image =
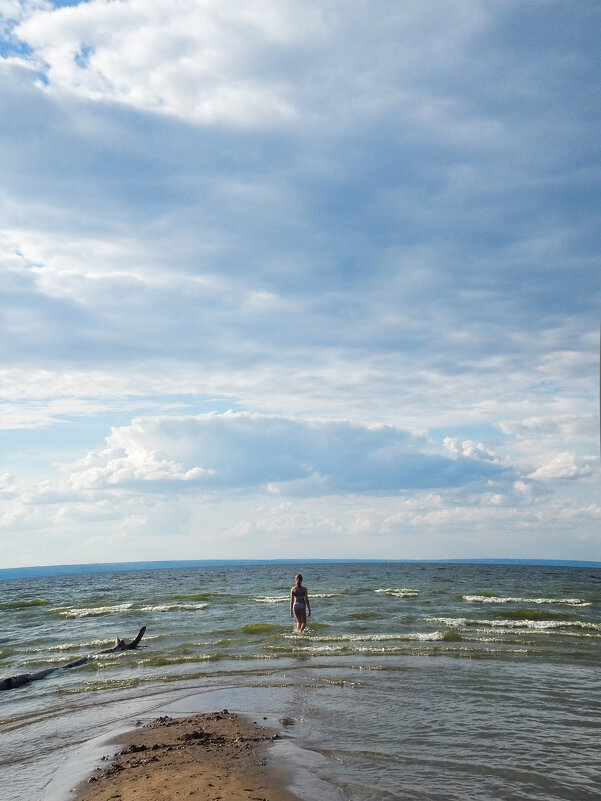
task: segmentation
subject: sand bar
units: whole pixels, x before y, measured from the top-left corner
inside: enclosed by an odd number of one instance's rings
[[[219,712],[198,714],[183,718],[162,717],[119,737],[120,751],[108,761],[105,769],[98,768],[75,796],[78,801],[180,801],[187,798],[208,801],[298,801],[298,797],[286,790],[287,776],[269,761],[269,744],[278,734],[237,714],[223,710]]]

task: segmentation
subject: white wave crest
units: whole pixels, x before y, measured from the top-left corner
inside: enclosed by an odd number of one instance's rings
[[[495,604],[514,603],[546,604],[575,606],[580,607],[588,607],[592,603],[576,598],[537,598],[515,597],[493,596],[477,594],[467,595],[462,595],[462,599],[468,602],[475,603]]]
[[[127,611],[133,607],[132,603],[129,602],[116,605],[84,608],[71,608],[63,607],[55,609],[61,617],[70,618],[82,618],[119,613]]]
[[[204,609],[208,607],[208,603],[196,603],[194,604],[161,604],[144,606],[139,609],[140,612],[160,612],[183,611],[195,611]]]
[[[536,631],[548,631],[552,630],[559,631],[563,630],[568,631],[572,629],[579,629],[593,631],[601,631],[601,624],[581,621],[541,620],[534,620],[524,619],[521,620],[478,621],[493,628],[518,629],[526,629]]]
[[[272,604],[277,603],[285,602],[289,600],[289,596],[262,596],[251,599],[258,603]]]
[[[467,618],[463,617],[458,618],[450,617],[433,617],[429,618],[426,618],[424,622],[437,624],[444,625],[448,627],[462,627],[467,625],[473,622],[480,622],[478,621],[472,621]]]
[[[284,596],[262,596],[253,598],[252,601],[259,603],[271,604],[285,602],[289,601],[290,595]],[[310,593],[310,599],[337,597],[338,593]]]
[[[537,632],[554,631],[560,633],[564,631],[567,635],[574,632],[570,630],[577,629],[596,632],[601,632],[601,623],[596,623],[584,621],[556,620],[534,620],[526,618],[517,620],[507,619],[496,620],[440,617],[427,618],[427,622],[458,628],[474,627],[470,633],[492,633],[493,629],[498,635],[504,631],[509,632],[518,629]]]
[[[383,642],[397,642],[419,640],[419,641],[436,640],[442,639],[444,632],[437,631],[434,632],[392,633],[372,634],[349,634],[322,636],[305,636],[304,641],[312,643],[347,643],[349,644]],[[286,639],[297,639],[298,635],[294,633],[284,635]]]
[[[392,596],[393,597],[406,598],[415,597],[419,595],[419,590],[414,589],[410,588],[382,588],[375,590],[376,593],[380,593]]]

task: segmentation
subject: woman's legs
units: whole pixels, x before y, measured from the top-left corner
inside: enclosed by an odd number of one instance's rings
[[[294,613],[297,621],[297,625],[296,630],[302,632],[306,625],[306,609],[305,605],[295,604],[293,608]]]

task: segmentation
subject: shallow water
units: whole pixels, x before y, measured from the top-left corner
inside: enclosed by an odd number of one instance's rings
[[[288,597],[295,570],[288,565],[198,567],[0,581],[0,675],[33,672],[90,654],[90,662],[2,695],[0,760],[3,766],[2,801],[30,798],[62,801],[76,773],[88,772],[100,752],[103,737],[142,718],[173,710],[180,714],[226,707],[259,715],[296,719],[280,747],[319,760],[296,786],[320,799],[325,794],[313,784],[322,779],[351,801],[374,799],[599,799],[601,795],[598,743],[601,723],[599,660],[601,653],[601,569],[550,566],[382,563],[301,564],[314,614],[304,635],[293,634]],[[148,625],[143,650],[97,655],[118,636],[132,638],[141,625]],[[98,737],[96,750],[85,744]]]

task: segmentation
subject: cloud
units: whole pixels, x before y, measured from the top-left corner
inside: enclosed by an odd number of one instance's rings
[[[542,355],[579,349],[580,328],[567,319],[573,311],[592,321],[597,297],[579,291],[579,285],[595,283],[593,187],[575,153],[586,153],[585,97],[574,96],[579,124],[570,130],[554,105],[545,108],[536,92],[545,65],[544,97],[585,69],[587,54],[572,62],[568,46],[561,70],[553,60],[555,38],[532,59],[523,44],[503,52],[519,22],[519,4],[489,5],[467,0],[447,11],[438,4],[383,5],[376,20],[368,3],[356,2],[339,13],[314,4],[255,2],[225,11],[216,3],[155,4],[93,2],[62,8],[31,9],[17,31],[32,49],[28,60],[46,75],[46,89],[34,88],[30,72],[4,65],[3,118],[28,121],[27,136],[6,138],[14,159],[4,167],[10,257],[19,252],[18,281],[24,309],[36,306],[44,336],[27,335],[21,347],[78,357],[76,341],[89,358],[145,358],[163,348],[234,361],[244,341],[255,359],[273,362],[273,329],[288,352],[303,346],[361,355],[402,353],[407,368],[508,372],[520,361],[528,374]],[[243,75],[254,75],[266,105],[278,90],[297,116],[293,127],[274,123],[274,113],[248,110],[250,132],[221,110],[197,125],[198,108]],[[565,187],[583,200],[573,212],[554,198]],[[551,176],[541,153],[555,165]],[[232,108],[243,114],[244,103],[235,101]],[[575,269],[581,281],[565,280]],[[194,70],[206,71],[204,84]]]
[[[277,62],[293,63],[292,51],[309,43],[320,33],[320,15],[313,8],[294,3],[252,2],[228,12],[217,2],[202,3],[186,0],[176,8],[170,3],[158,2],[150,6],[137,0],[115,4],[96,0],[90,3],[38,12],[20,24],[15,33],[35,51],[50,87],[54,90],[71,92],[96,100],[108,100],[201,123],[225,122],[236,125],[263,125],[266,120],[286,119],[295,113],[288,102],[284,79],[277,78],[273,68]]]
[[[117,102],[130,107],[173,116],[199,124],[225,124],[258,127],[322,122],[327,115],[347,126],[358,110],[372,116],[402,103],[409,124],[435,126],[454,104],[436,96],[426,99],[418,89],[427,75],[431,84],[462,62],[464,47],[487,26],[487,16],[481,3],[463,0],[452,10],[430,3],[400,7],[382,2],[376,19],[368,2],[356,2],[341,10],[307,2],[260,0],[226,8],[216,1],[185,0],[177,5],[160,0],[151,6],[137,0],[118,4],[96,0],[67,7],[16,8],[14,35],[28,46],[50,92],[71,93],[90,99]],[[455,127],[473,143],[479,126],[468,126],[457,119]]]
[[[516,463],[520,462],[524,473],[531,479],[538,482],[565,479],[596,480],[599,470],[598,460],[599,434],[598,418],[594,415],[549,415],[523,418],[524,420],[502,421],[497,425],[503,433],[516,438],[518,442],[511,447]]]
[[[503,433],[523,439],[549,439],[557,441],[589,442],[594,441],[598,434],[598,419],[593,415],[576,416],[571,414],[557,417],[550,416],[540,417],[540,416],[511,421],[502,421],[498,424],[500,429]]]
[[[582,457],[570,452],[562,452],[557,454],[547,463],[542,465],[532,472],[529,477],[533,479],[575,479],[590,476],[597,472],[597,457]]]
[[[7,473],[0,474],[0,499],[4,500],[13,498],[18,496],[18,489],[14,481],[14,477]]]
[[[130,426],[114,429],[107,440],[107,448],[100,452],[91,453],[71,470],[70,485],[75,490],[127,485],[142,488],[145,483],[191,482],[207,490],[243,489],[267,487],[271,492],[310,495],[366,492],[395,493],[405,489],[434,486],[457,486],[476,481],[503,479],[508,471],[490,456],[469,446],[453,454],[451,459],[433,451],[427,442],[392,426],[368,426],[336,421],[312,421],[230,412],[183,418],[135,419]]]

